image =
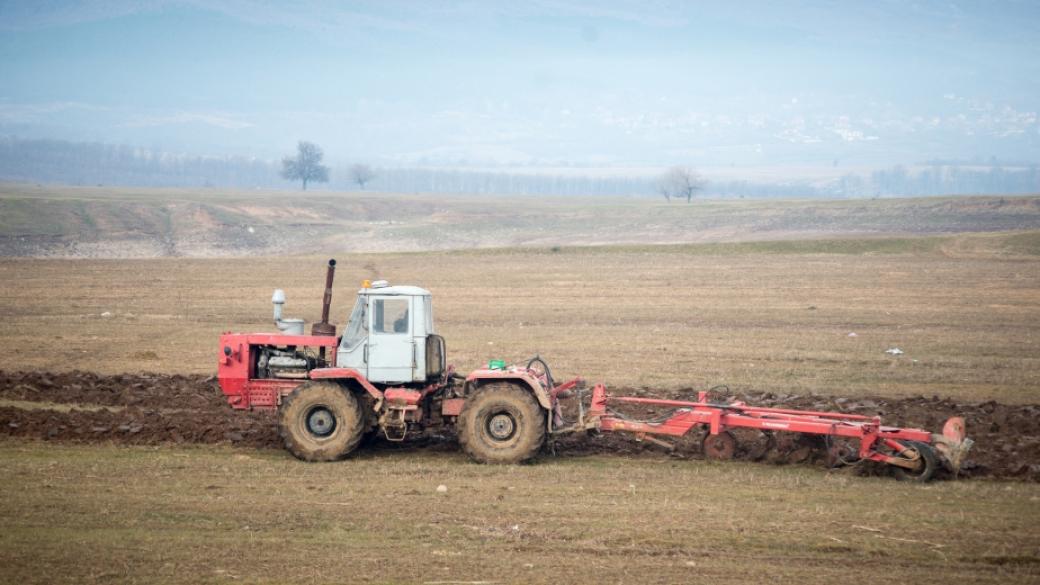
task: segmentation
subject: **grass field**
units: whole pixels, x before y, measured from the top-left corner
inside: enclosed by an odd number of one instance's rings
[[[795,467],[767,467],[751,464],[605,458],[558,459],[527,466],[489,467],[469,463],[461,455],[418,451],[368,453],[341,464],[301,464],[280,451],[246,451],[217,448],[66,447],[34,443],[0,442],[0,513],[5,525],[0,535],[0,580],[10,583],[103,582],[168,583],[570,583],[603,582],[670,583],[832,583],[851,580],[915,583],[1029,583],[1040,577],[1040,485],[983,481],[946,483],[927,486],[901,484],[886,478],[858,478]]]

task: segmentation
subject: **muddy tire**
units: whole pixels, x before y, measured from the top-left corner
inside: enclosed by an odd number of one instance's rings
[[[511,383],[492,383],[483,386],[467,399],[458,419],[458,439],[463,450],[479,463],[506,464],[519,463],[530,459],[536,455],[544,444],[546,435],[546,413],[534,396],[531,391]]]
[[[287,450],[299,459],[306,461],[334,461],[344,457],[357,448],[362,438],[365,418],[359,402],[350,390],[333,382],[321,382],[309,381],[299,386],[284,400],[279,411],[280,432]]]
[[[927,482],[931,479],[939,468],[939,460],[934,449],[930,445],[914,441],[906,441],[906,445],[918,453],[920,457],[921,464],[919,468],[915,470],[908,469],[901,467],[894,467],[893,473],[896,479],[903,481],[909,481],[922,483]]]

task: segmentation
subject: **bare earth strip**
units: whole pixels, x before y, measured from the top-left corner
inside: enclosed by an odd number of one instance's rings
[[[230,443],[241,446],[278,449],[282,446],[273,412],[232,412],[211,376],[127,375],[106,376],[85,372],[62,373],[0,372],[0,435],[63,442],[140,445],[207,444]],[[938,430],[950,416],[963,416],[976,445],[962,467],[961,478],[1013,478],[1040,482],[1040,405],[1007,405],[994,402],[968,403],[936,398],[831,397],[818,395],[780,395],[757,392],[731,396],[750,404],[810,410],[839,411],[869,416],[880,414],[886,424]],[[771,437],[757,431],[737,431],[737,458],[771,464],[806,464],[825,469],[826,445],[823,441],[797,440],[794,435],[781,434]],[[584,433],[564,436],[553,445],[557,456],[576,457],[599,454],[665,457],[663,448],[621,433],[587,437]],[[696,430],[676,443],[676,449],[668,456],[684,459],[703,457],[700,446],[703,430]],[[412,439],[431,448],[458,450],[451,430],[438,429]],[[676,399],[688,398],[692,392],[619,388],[616,392]],[[653,418],[662,413],[622,407],[621,412],[637,418]],[[576,417],[577,399],[564,400],[565,416]],[[377,438],[370,440],[364,449],[385,449],[393,445]],[[883,473],[884,469],[863,465],[854,472],[863,475]]]

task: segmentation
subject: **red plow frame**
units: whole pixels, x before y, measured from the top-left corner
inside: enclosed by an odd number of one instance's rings
[[[941,465],[956,475],[973,441],[965,436],[965,422],[960,416],[947,420],[941,435],[920,429],[884,426],[880,417],[848,414],[750,406],[742,402],[715,403],[708,400],[708,392],[699,392],[697,401],[689,401],[619,396],[610,395],[603,384],[597,384],[592,391],[591,403],[587,412],[582,407],[574,430],[621,431],[633,433],[640,440],[646,440],[671,448],[670,444],[653,436],[658,435],[680,437],[697,428],[707,428],[704,447],[706,457],[725,460],[733,456],[737,441],[730,430],[744,428],[770,432],[791,432],[825,437],[830,447],[829,456],[834,463],[844,463],[849,459],[868,460],[895,466],[897,477],[919,481],[929,481]],[[666,418],[654,422],[633,420],[612,410],[610,404],[632,404],[676,409]],[[835,438],[843,439],[846,446],[858,441],[858,448],[849,453],[841,454]],[[573,381],[563,386],[573,386]]]

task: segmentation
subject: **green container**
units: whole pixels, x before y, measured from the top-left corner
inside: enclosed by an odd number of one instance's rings
[[[488,364],[488,369],[497,370],[503,370],[506,368],[506,364],[504,360],[496,359],[491,359]]]

